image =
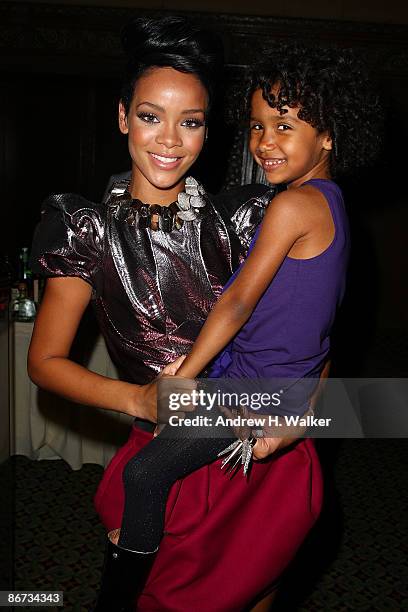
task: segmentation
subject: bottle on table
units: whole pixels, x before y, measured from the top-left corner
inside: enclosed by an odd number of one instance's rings
[[[33,277],[29,264],[29,252],[27,247],[24,247],[20,250],[18,262],[18,275],[11,289],[12,297],[12,310],[13,318],[18,321],[30,321],[34,320],[36,312],[35,299],[39,300],[39,291],[38,278],[34,284]]]
[[[34,303],[38,306],[41,301],[45,285],[45,283],[44,278],[38,275],[34,274],[33,275],[32,277],[33,281],[33,299]]]
[[[19,269],[18,278],[19,284],[25,284],[27,291],[27,296],[32,298],[33,288],[32,278],[32,274],[31,270],[29,266],[29,256],[28,247],[23,247],[20,252],[19,257]]]
[[[18,321],[27,322],[33,321],[35,319],[36,311],[36,307],[34,302],[28,295],[27,291],[27,287],[25,283],[22,282],[18,284],[19,296],[15,302],[13,310],[14,319]]]
[[[0,258],[0,318],[3,319],[7,317],[9,309],[9,305],[11,298],[11,288],[13,276],[13,270],[11,265],[9,259],[8,255],[2,255]]]

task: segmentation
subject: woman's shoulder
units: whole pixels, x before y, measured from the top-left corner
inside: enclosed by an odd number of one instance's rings
[[[76,193],[64,193],[60,194],[52,194],[43,201],[41,208],[41,218],[35,234],[39,234],[41,240],[47,242],[52,241],[54,245],[59,242],[75,239],[95,247],[103,237],[107,208],[105,204],[93,202]]]
[[[273,192],[273,187],[261,184],[249,184],[247,185],[240,185],[221,192],[212,198],[214,205],[221,214],[227,218],[231,219],[238,209],[244,204],[252,200],[262,201],[268,192]]]
[[[50,194],[43,202],[41,208],[41,214],[67,215],[71,216],[74,215],[80,211],[87,211],[91,214],[101,218],[105,216],[106,206],[102,203],[96,203],[89,200],[79,194],[73,193],[61,193],[59,194]]]
[[[34,234],[31,253],[31,264],[33,271],[46,276],[78,276],[92,284],[92,279],[100,265],[103,245],[106,211],[106,205],[92,202],[77,193],[63,193],[49,195],[43,202],[41,208],[41,217]]]
[[[238,238],[241,244],[243,255],[247,252],[255,232],[262,220],[269,202],[273,197],[275,193],[275,187],[259,184],[249,184],[235,187],[222,192],[213,199],[214,205],[227,224]]]

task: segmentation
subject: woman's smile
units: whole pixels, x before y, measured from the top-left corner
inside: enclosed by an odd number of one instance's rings
[[[153,164],[162,169],[167,170],[172,170],[176,168],[180,163],[183,158],[181,155],[180,157],[160,154],[149,152],[149,155]]]

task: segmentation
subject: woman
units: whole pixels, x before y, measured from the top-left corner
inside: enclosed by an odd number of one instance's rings
[[[105,473],[94,502],[108,531],[120,525],[123,508],[122,470],[127,461],[151,439],[156,417],[155,386],[151,381],[178,356],[187,353],[234,266],[237,254],[231,246],[226,226],[197,181],[184,178],[206,142],[208,116],[219,66],[219,47],[214,38],[177,17],[158,20],[137,20],[124,31],[124,45],[129,57],[128,72],[119,107],[119,129],[128,136],[132,167],[131,183],[114,187],[106,206],[96,205],[74,195],[53,196],[45,203],[43,217],[33,244],[33,268],[50,277],[36,323],[29,356],[29,375],[39,385],[75,401],[133,415],[137,420],[127,444],[117,453]],[[262,598],[261,591],[270,589],[271,562],[265,549],[259,552],[255,570],[238,563],[251,534],[257,534],[260,522],[268,523],[283,475],[266,464],[258,464],[249,483],[237,478],[225,491],[225,478],[217,464],[210,464],[173,486],[167,506],[166,534],[138,604],[139,610],[192,610],[233,612]],[[304,481],[300,491],[283,486],[282,493],[294,500],[284,518],[293,522],[292,544],[279,550],[279,566],[287,564],[293,553],[293,539],[300,546],[305,531],[312,525],[321,507],[320,469],[312,447],[291,454],[289,470],[295,470]],[[94,374],[69,360],[69,350],[82,314],[91,300],[110,352],[122,375],[119,382]],[[256,198],[238,210],[233,219],[246,244],[274,193],[261,188]],[[273,538],[284,526],[282,515],[268,532]],[[253,490],[262,490],[263,502],[252,509]],[[242,513],[238,522],[234,510],[241,505]],[[244,190],[238,197],[248,200],[249,192]],[[308,484],[314,476],[312,494]],[[283,454],[281,464],[289,463]]]

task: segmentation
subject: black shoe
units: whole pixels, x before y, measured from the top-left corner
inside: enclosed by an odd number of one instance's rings
[[[134,612],[135,608],[135,602],[143,589],[156,555],[155,553],[142,553],[134,552],[121,548],[114,544],[109,540],[107,545],[99,595],[95,606],[92,612]]]

